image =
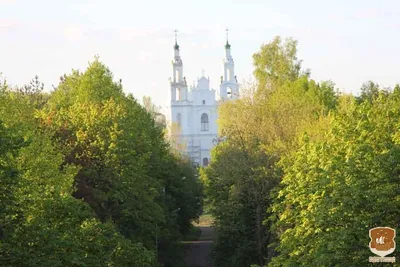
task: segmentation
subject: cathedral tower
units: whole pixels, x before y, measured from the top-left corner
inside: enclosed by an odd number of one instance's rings
[[[228,29],[227,31],[225,48],[224,69],[224,74],[221,78],[220,91],[220,96],[221,100],[237,99],[239,96],[239,88],[234,70],[234,62],[231,53],[231,45],[229,44],[228,35]]]
[[[172,61],[173,69],[173,74],[171,82],[170,81],[171,87],[171,100],[174,101],[182,101],[187,100],[187,85],[185,77],[183,77],[183,64],[180,55],[180,48],[177,42],[177,37],[176,32],[175,30],[175,35],[174,56],[174,60]]]

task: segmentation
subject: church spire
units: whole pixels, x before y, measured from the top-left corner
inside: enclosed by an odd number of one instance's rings
[[[222,77],[221,76],[220,95],[221,99],[235,99],[238,97],[239,93],[239,85],[238,85],[234,70],[234,61],[231,54],[231,45],[229,44],[228,33],[228,29],[226,29],[226,41],[225,50],[224,69],[224,73]]]
[[[230,49],[231,46],[230,46],[228,38],[228,31],[230,30],[226,29],[226,40],[225,49]]]
[[[175,35],[174,54],[174,60],[172,61],[173,69],[173,74],[171,82],[171,100],[174,101],[178,101],[187,100],[187,85],[185,77],[183,75],[183,64],[182,60],[180,56],[180,51],[179,46],[177,40],[177,30],[174,31]]]
[[[180,51],[179,46],[177,40],[177,32],[179,31],[175,30],[174,29],[175,37],[174,52],[175,63],[176,62],[182,61],[181,60],[180,55]]]
[[[231,45],[229,44],[228,33],[228,31],[230,30],[226,29],[226,36],[225,53],[225,60],[228,61],[233,61],[231,54]]]
[[[177,42],[177,30],[173,31],[175,32],[175,43],[174,48],[175,50],[179,50],[179,46]]]

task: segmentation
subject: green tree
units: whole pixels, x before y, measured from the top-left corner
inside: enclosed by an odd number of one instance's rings
[[[254,75],[258,82],[258,90],[263,92],[264,95],[269,91],[274,89],[281,84],[288,81],[295,81],[301,74],[301,62],[297,57],[297,41],[290,38],[283,41],[281,37],[277,36],[272,42],[262,45],[260,51],[253,55],[253,63],[255,68]]]
[[[269,191],[277,184],[278,176],[273,166],[276,159],[269,156],[259,150],[248,150],[226,141],[218,146],[213,153],[213,162],[203,171],[202,176],[205,181],[207,195],[211,208],[211,212],[215,218],[217,238],[214,250],[214,266],[247,266],[256,262],[263,266],[268,255],[267,244],[273,239],[268,230],[269,226],[262,223],[268,215],[267,209],[271,202]]]
[[[96,58],[83,73],[74,69],[70,75],[63,75],[57,88],[50,95],[43,93],[43,86],[36,77],[28,86],[10,88],[4,80],[0,81],[0,154],[0,266],[157,266],[156,257],[166,266],[181,266],[183,262],[183,249],[178,243],[191,227],[190,222],[200,215],[202,200],[202,190],[195,171],[185,159],[177,156],[166,141],[163,128],[158,125],[153,114],[141,106],[132,95],[125,96],[121,82],[114,82],[112,72]]]
[[[65,157],[65,163],[79,166],[80,170],[75,177],[76,190],[73,195],[78,199],[82,199],[90,205],[102,221],[113,220],[121,233],[130,240],[143,243],[148,249],[156,250],[162,254],[155,242],[156,236],[162,244],[176,243],[185,232],[191,220],[198,217],[198,210],[189,213],[182,203],[193,203],[193,198],[200,198],[200,185],[195,182],[194,172],[187,176],[187,180],[181,182],[183,169],[172,156],[169,146],[165,141],[163,128],[156,125],[154,114],[150,113],[136,101],[132,95],[124,96],[121,83],[115,83],[111,72],[100,61],[96,60],[91,63],[86,71],[82,73],[75,71],[70,75],[65,75],[40,116],[45,126],[54,132],[54,137]],[[179,208],[179,212],[175,214],[170,213]],[[168,257],[173,260],[173,254]],[[180,170],[175,172],[170,169]],[[187,192],[196,194],[188,195]],[[193,186],[189,190],[188,185]]]
[[[4,121],[0,125],[0,175],[1,179],[0,204],[0,223],[2,231],[0,243],[0,266],[127,266],[131,265],[144,266],[154,266],[154,254],[147,250],[140,244],[131,242],[120,235],[114,225],[108,222],[102,223],[98,220],[88,205],[72,197],[74,177],[79,170],[77,166],[63,164],[63,156],[53,144],[51,136],[33,115],[38,102],[33,102],[30,94],[25,94],[9,88],[2,88],[0,95],[0,113]]]
[[[399,226],[398,222],[400,205],[399,168],[400,150],[397,130],[400,120],[400,114],[398,110],[399,98],[395,95],[381,95],[372,103],[367,101],[356,107],[352,111],[336,115],[324,141],[313,141],[306,137],[302,140],[300,149],[290,157],[285,158],[282,162],[285,174],[282,181],[283,187],[280,191],[273,210],[278,216],[275,230],[279,233],[279,249],[280,255],[274,258],[270,266],[368,266],[368,258],[371,254],[368,248],[369,239],[368,232],[370,228],[383,225],[395,228]]]
[[[221,136],[225,136],[227,141],[217,146],[214,152],[212,164],[201,174],[205,183],[208,200],[211,204],[211,210],[216,219],[217,238],[214,250],[215,266],[248,266],[255,263],[263,267],[276,254],[272,246],[276,237],[271,227],[271,207],[273,196],[282,175],[282,169],[278,163],[283,155],[289,155],[298,148],[297,138],[306,131],[316,140],[323,138],[319,130],[327,125],[330,119],[326,115],[337,108],[338,98],[331,81],[318,83],[309,78],[309,74],[302,71],[296,53],[296,42],[290,39],[283,45],[280,38],[275,38],[271,43],[261,47],[261,51],[254,55],[255,75],[257,83],[243,94],[241,99],[224,103],[219,108],[219,127]]]
[[[381,90],[378,84],[371,81],[367,81],[369,82],[364,83],[361,88],[361,94],[359,98],[358,97],[359,102],[368,101],[371,103],[374,100],[379,96],[379,93]]]
[[[60,168],[62,161],[62,155],[56,152],[49,139],[37,133],[30,140],[28,145],[20,149],[19,154],[15,159],[17,173],[15,179],[18,179],[18,185],[12,189],[15,197],[8,207],[8,213],[5,218],[5,237],[3,241],[1,251],[1,266],[107,266],[111,265],[124,266],[130,265],[145,266],[154,266],[154,254],[148,251],[140,244],[134,244],[122,237],[111,223],[101,223],[87,204],[72,197],[72,182],[77,170],[74,166],[64,166],[61,172]]]

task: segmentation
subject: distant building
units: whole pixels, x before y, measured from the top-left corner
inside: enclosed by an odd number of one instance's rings
[[[215,146],[218,136],[217,122],[218,116],[217,110],[219,102],[239,98],[239,86],[234,71],[234,62],[231,53],[231,47],[227,39],[225,46],[224,73],[221,77],[218,101],[216,98],[216,91],[210,88],[210,79],[203,76],[197,80],[197,85],[191,86],[189,91],[186,79],[183,75],[183,64],[180,55],[180,48],[175,38],[173,68],[173,77],[170,81],[171,91],[171,122],[178,130],[172,133],[182,146],[183,152],[187,154],[195,164],[207,166],[211,159],[210,151]]]

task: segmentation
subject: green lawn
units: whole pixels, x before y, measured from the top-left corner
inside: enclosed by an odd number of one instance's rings
[[[200,216],[199,222],[198,223],[194,223],[193,222],[194,226],[202,227],[206,227],[213,226],[214,220],[214,219],[211,215],[207,214]]]

